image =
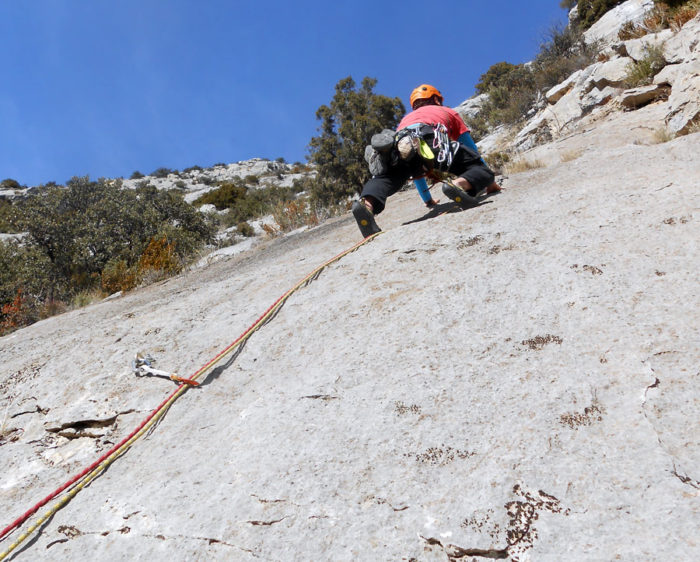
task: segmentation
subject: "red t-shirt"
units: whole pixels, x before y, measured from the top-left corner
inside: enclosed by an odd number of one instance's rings
[[[449,107],[433,105],[425,105],[411,112],[404,117],[399,124],[397,130],[400,130],[412,124],[422,123],[430,125],[443,124],[447,129],[450,140],[457,140],[461,135],[469,130],[458,113]]]

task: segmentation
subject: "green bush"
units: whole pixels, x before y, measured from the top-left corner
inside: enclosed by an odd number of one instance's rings
[[[131,174],[130,179],[140,179],[146,176],[139,171],[137,170]]]
[[[20,189],[23,187],[16,180],[9,178],[5,179],[0,182],[0,189]]]
[[[3,244],[0,259],[0,307],[14,299],[18,289],[23,295],[23,306],[28,310],[58,310],[55,303],[70,302],[74,294],[100,287],[105,269],[119,269],[118,263],[123,262],[127,271],[137,265],[152,240],[167,240],[168,253],[182,262],[194,255],[200,246],[213,238],[214,227],[175,191],[159,191],[151,185],[122,190],[120,182],[92,181],[86,178],[72,178],[66,187],[40,188],[16,205],[17,227],[29,234],[20,244]],[[169,264],[167,271],[174,270]]]
[[[245,187],[239,186],[231,182],[224,182],[219,187],[204,194],[195,200],[194,204],[198,206],[205,204],[213,204],[218,210],[222,210],[235,207],[237,203],[245,198],[247,191]]]
[[[251,237],[255,235],[254,229],[247,221],[243,221],[238,223],[237,228],[238,233],[245,237]]]
[[[15,226],[15,208],[13,204],[10,200],[0,199],[0,232],[5,233],[15,233],[19,231]]]
[[[0,240],[0,335],[10,330],[30,323],[39,319],[41,306],[49,296],[48,291],[51,284],[50,263],[47,257],[35,246],[14,242],[4,242]]]
[[[168,175],[173,174],[178,174],[177,170],[170,169],[165,167],[160,167],[151,173],[150,175],[156,178],[166,178]]]

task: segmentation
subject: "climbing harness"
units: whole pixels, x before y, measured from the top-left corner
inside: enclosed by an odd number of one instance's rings
[[[275,301],[256,321],[235,340],[199,369],[188,379],[171,379],[180,382],[179,386],[152,411],[133,431],[112,448],[53,492],[37,503],[0,532],[0,542],[14,530],[24,523],[42,507],[65,491],[70,490],[41,516],[4,551],[0,555],[0,561],[4,560],[8,555],[67,504],[81,490],[100,475],[108,466],[125,453],[137,440],[151,429],[167,412],[172,404],[190,388],[201,377],[208,372],[225,357],[241,347],[253,334],[271,319],[289,298],[295,292],[317,278],[323,269],[351,253],[380,234],[374,233],[319,266]],[[155,373],[149,374],[172,378],[171,374],[153,369],[146,361],[147,357],[138,357],[132,364],[134,369],[138,367],[142,372],[147,373],[146,367]],[[151,365],[154,359],[150,358]]]
[[[435,160],[439,168],[443,170],[449,169],[459,148],[459,143],[450,140],[447,128],[444,124],[429,125],[422,123],[417,123],[408,126],[397,134],[397,145],[401,158],[409,161],[415,154],[419,154],[426,161]],[[433,136],[431,147],[424,139]]]

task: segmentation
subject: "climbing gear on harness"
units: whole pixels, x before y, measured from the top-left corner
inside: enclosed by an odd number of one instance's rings
[[[440,166],[447,169],[451,166],[453,159],[459,148],[459,143],[451,141],[448,135],[447,129],[445,125],[441,123],[434,126],[433,149],[437,149],[437,161]]]
[[[459,205],[462,209],[466,209],[475,207],[479,204],[477,200],[469,195],[463,190],[450,181],[448,180],[443,183],[442,190],[447,197]]]
[[[443,97],[441,93],[434,86],[427,84],[422,84],[413,90],[410,96],[410,103],[412,108],[415,109],[415,104],[417,100],[424,99],[429,99],[436,95],[441,105],[443,102]]]
[[[366,204],[364,199],[360,199],[355,201],[352,206],[352,212],[363,237],[366,238],[381,231],[374,218],[374,214]]]
[[[396,145],[401,159],[407,161],[412,160],[415,155],[420,155],[423,160],[431,167],[435,156],[428,143],[425,139],[433,135],[433,126],[421,123],[410,125],[398,132],[396,136],[397,140]]]
[[[411,160],[420,149],[420,145],[421,139],[413,133],[411,133],[402,137],[397,143],[397,149],[402,160]]]
[[[447,170],[452,164],[455,155],[459,149],[460,143],[450,140],[446,126],[440,123],[433,125],[419,123],[410,125],[397,133],[397,147],[401,158],[407,161],[412,159],[414,155],[419,154],[430,167],[436,166],[443,170]]]
[[[175,382],[187,384],[193,386],[199,386],[200,383],[191,379],[181,377],[175,374],[153,368],[152,366],[155,362],[155,359],[149,355],[145,356],[138,352],[132,362],[132,369],[135,375],[140,377],[147,376],[152,376],[169,379]]]

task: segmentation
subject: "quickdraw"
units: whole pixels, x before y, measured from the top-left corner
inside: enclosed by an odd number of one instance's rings
[[[138,352],[132,362],[132,369],[135,375],[140,377],[149,376],[153,376],[168,379],[178,383],[182,383],[194,386],[199,386],[200,383],[190,378],[181,377],[176,374],[156,369],[152,366],[156,360],[149,355],[145,356]]]
[[[446,126],[440,123],[434,126],[434,137],[432,147],[433,149],[437,149],[437,157],[436,157],[438,164],[445,164],[445,168],[449,168],[458,149],[458,143],[453,143],[449,138]]]

